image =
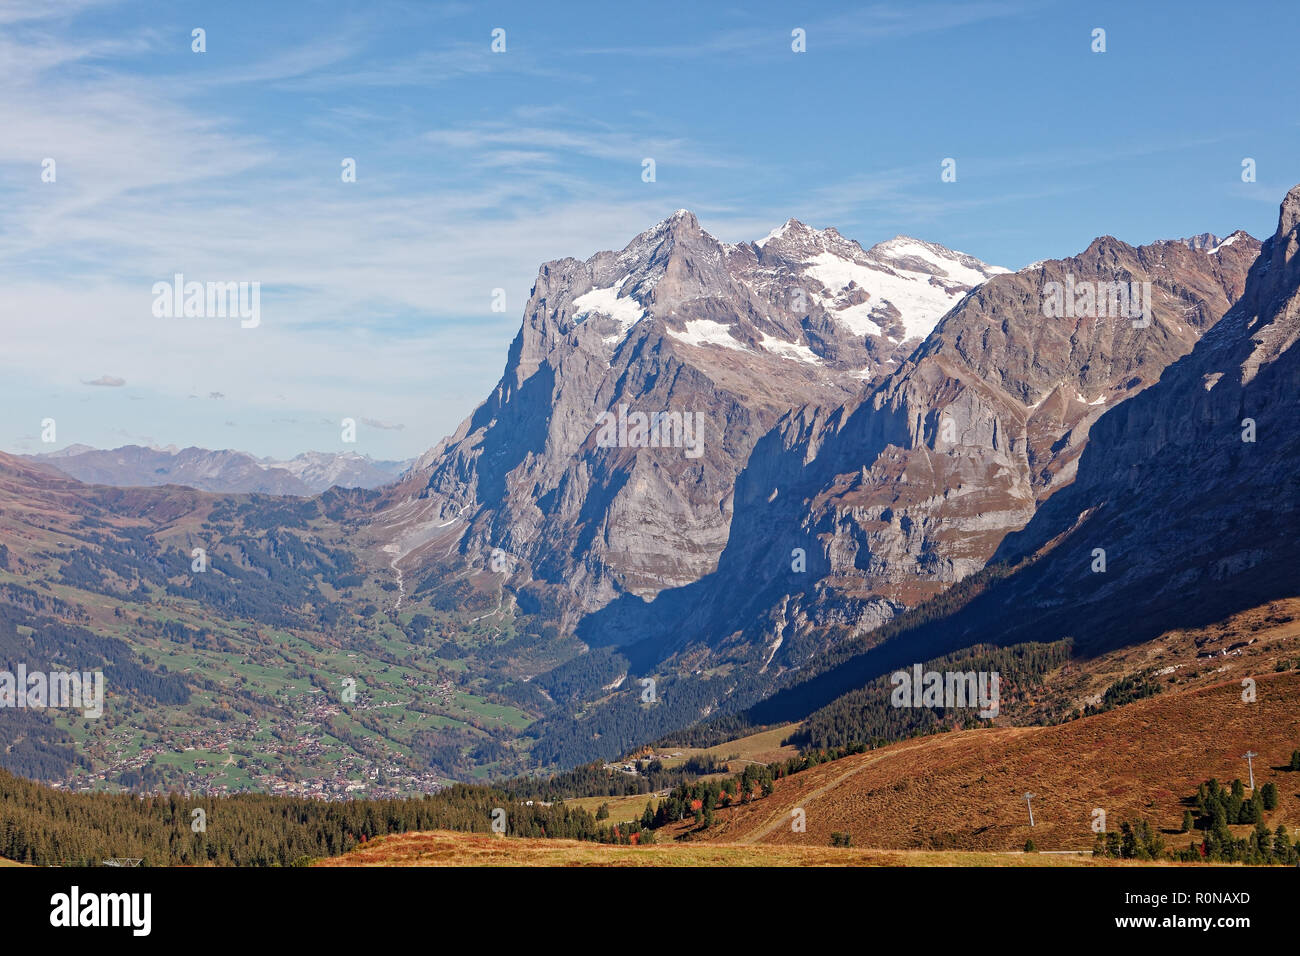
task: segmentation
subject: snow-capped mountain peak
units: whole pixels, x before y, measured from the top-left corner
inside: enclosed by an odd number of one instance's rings
[[[565,260],[542,267],[548,312],[564,334],[576,334],[582,346],[608,358],[647,320],[658,320],[670,341],[685,348],[756,352],[805,365],[820,363],[861,380],[898,361],[971,289],[1005,270],[935,243],[899,235],[867,249],[832,227],[816,229],[792,217],[758,241],[727,245],[703,229],[695,215],[683,208],[638,234],[621,251],[600,252],[583,262]]]
[[[833,228],[818,230],[792,219],[755,244],[761,263],[780,263],[810,282],[806,290],[814,305],[822,309],[850,335],[883,338],[896,345],[925,336],[949,309],[974,287],[1007,270],[931,242],[900,235],[865,249]]]

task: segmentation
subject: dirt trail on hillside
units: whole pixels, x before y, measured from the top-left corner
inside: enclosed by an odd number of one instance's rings
[[[882,761],[925,745],[931,742],[926,740],[912,745],[889,750],[858,764],[850,769],[839,774],[826,783],[809,792],[803,794],[795,801],[773,816],[767,824],[733,841],[737,844],[743,845],[755,843],[784,826],[790,826],[792,811],[802,804],[810,803],[841,784],[851,777]]]

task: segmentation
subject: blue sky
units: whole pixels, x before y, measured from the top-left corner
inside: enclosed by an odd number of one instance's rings
[[[633,235],[683,206],[725,241],[757,239],[790,216],[870,244],[903,232],[1012,268],[1079,251],[1101,233],[1137,243],[1204,232],[1270,234],[1282,194],[1300,179],[1300,136],[1290,77],[1300,16],[1294,3],[1077,4],[1052,2],[740,4],[133,3],[0,1],[0,402],[0,450],[41,452],[40,420],[56,419],[57,442],[110,447],[131,442],[241,448],[263,456],[348,448],[380,457],[415,456],[451,430],[496,383],[540,262],[623,246]],[[179,272],[196,279],[261,282],[261,325],[243,330],[235,320],[154,318],[152,284]],[[340,442],[341,418],[359,422],[357,444]],[[940,182],[943,158],[957,160],[957,182]],[[207,53],[191,52],[193,28],[206,29]],[[340,181],[343,158],[356,159],[357,182]],[[1242,158],[1256,160],[1257,182],[1241,182]],[[506,313],[491,312],[492,289],[506,289]],[[791,51],[793,28],[806,30],[807,53]],[[643,158],[656,159],[656,183],[641,181]],[[492,29],[505,29],[506,52],[491,52]],[[1096,27],[1106,29],[1106,53],[1090,50]],[[41,182],[43,159],[55,159],[56,181]]]

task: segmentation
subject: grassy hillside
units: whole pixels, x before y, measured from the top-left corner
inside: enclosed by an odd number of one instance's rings
[[[711,757],[727,763],[731,771],[740,771],[744,762],[772,763],[794,755],[798,752],[795,746],[783,742],[798,729],[798,723],[789,723],[754,733],[710,747],[689,747],[673,748],[674,752],[680,752],[681,756],[663,760],[666,767],[678,766],[693,756]]]
[[[1266,817],[1270,826],[1300,827],[1300,773],[1285,771],[1291,752],[1300,747],[1300,672],[1256,673],[1257,701],[1245,704],[1239,679],[1154,696],[1099,714],[1051,727],[999,727],[934,735],[831,762],[777,781],[774,797],[718,811],[714,828],[693,833],[688,822],[677,827],[676,837],[727,843],[756,843],[811,847],[828,845],[832,832],[849,833],[855,846],[905,849],[1014,850],[1031,838],[1040,850],[1089,849],[1093,844],[1092,811],[1103,808],[1112,830],[1125,820],[1145,818],[1168,834],[1166,843],[1182,849],[1192,837],[1174,835],[1198,785],[1209,778],[1246,780],[1247,766],[1241,755],[1253,749],[1256,785],[1272,781],[1280,789],[1280,806]],[[806,814],[806,833],[793,832],[789,823],[796,807]],[[1030,829],[1023,793],[1032,791],[1036,826]]]

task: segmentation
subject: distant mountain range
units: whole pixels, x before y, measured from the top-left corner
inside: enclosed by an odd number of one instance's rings
[[[123,487],[175,484],[218,493],[255,493],[309,496],[336,486],[347,488],[374,488],[392,482],[412,463],[408,461],[381,461],[353,452],[332,453],[307,452],[283,461],[230,450],[215,451],[194,447],[179,449],[174,446],[159,448],[129,445],[103,451],[85,445],[72,445],[59,451],[22,457],[54,466],[65,474],[84,482]]]

